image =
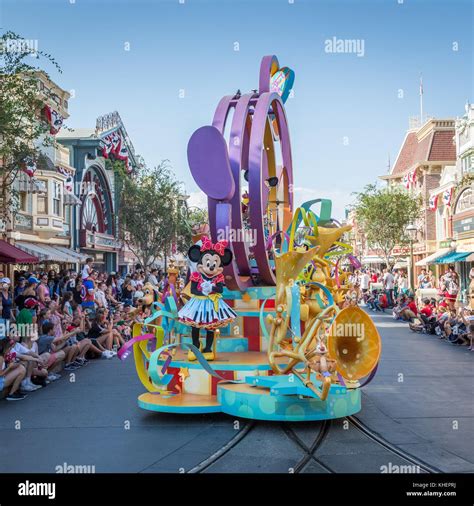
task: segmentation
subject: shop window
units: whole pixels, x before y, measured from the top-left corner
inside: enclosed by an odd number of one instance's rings
[[[25,192],[20,192],[19,195],[19,210],[22,212],[28,212],[28,194]]]
[[[57,182],[54,182],[53,193],[53,214],[57,216],[61,216],[61,183]]]
[[[46,194],[42,194],[37,196],[37,210],[38,214],[48,214],[47,196]]]
[[[474,196],[471,188],[469,187],[462,191],[456,203],[455,214],[463,212],[474,208]]]

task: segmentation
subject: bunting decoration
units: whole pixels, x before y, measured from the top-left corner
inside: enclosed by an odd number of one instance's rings
[[[414,169],[414,170],[407,173],[403,176],[403,186],[407,189],[408,189],[416,185],[417,178],[416,177],[416,169]]]
[[[409,189],[410,185],[409,176],[410,175],[406,174],[403,177],[403,184],[406,189]]]
[[[434,211],[437,209],[438,201],[438,196],[437,194],[435,195],[430,196],[429,201],[429,210]]]
[[[57,134],[63,125],[64,119],[58,112],[53,109],[48,105],[45,105],[43,110],[46,118],[50,126],[50,133],[53,135]]]
[[[21,170],[24,172],[31,178],[33,177],[37,169],[37,167],[36,160],[32,157],[26,157],[23,162],[21,166]]]
[[[452,188],[445,190],[442,195],[442,201],[445,206],[449,206],[451,205],[452,195]]]
[[[108,159],[110,154],[112,151],[112,142],[111,137],[112,136],[108,135],[102,138],[102,145],[103,143],[102,150],[102,156],[107,159]]]
[[[65,168],[61,166],[56,166],[56,171],[66,177],[66,179],[64,183],[64,193],[67,194],[72,194],[73,192],[74,180],[73,175],[70,171]]]
[[[118,129],[102,137],[102,156],[109,159],[112,154],[114,158],[125,162],[125,166],[128,173],[130,173],[132,170],[130,162],[130,156],[128,147],[123,138],[121,133]]]
[[[119,152],[121,148],[122,140],[120,133],[117,131],[113,131],[110,135],[112,146],[111,152],[116,156]]]

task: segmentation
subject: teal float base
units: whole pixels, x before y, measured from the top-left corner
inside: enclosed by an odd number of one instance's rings
[[[286,421],[290,422],[334,419],[356,414],[361,408],[361,394],[359,389],[349,389],[336,385],[332,385],[327,399],[323,401],[317,398],[304,397],[299,395],[272,395],[268,389],[257,387],[253,387],[247,384],[223,384],[218,386],[217,399],[221,406],[222,412],[232,416],[240,417],[258,420],[275,421]]]
[[[138,404],[140,408],[151,411],[168,413],[183,414],[224,413],[231,416],[257,420],[294,422],[323,420],[340,418],[352,415],[361,410],[361,394],[359,389],[348,389],[339,385],[332,385],[326,400],[322,401],[317,398],[298,395],[272,394],[268,388],[253,386],[247,383],[234,384],[230,383],[220,383],[217,388],[217,395],[195,395],[186,393],[175,395],[144,393],[138,399]]]

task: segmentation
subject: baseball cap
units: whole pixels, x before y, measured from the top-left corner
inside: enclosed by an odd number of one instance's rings
[[[18,278],[18,282],[21,282],[26,280],[27,279],[23,276],[21,276]]]
[[[10,278],[6,277],[2,277],[4,278],[0,278],[0,284],[11,284]]]
[[[142,298],[144,295],[145,294],[141,291],[136,291],[133,296],[135,298]]]
[[[28,279],[28,282],[31,283],[35,283],[39,284],[40,282],[36,277],[32,276],[31,275]]]
[[[24,305],[25,308],[31,309],[39,305],[38,301],[35,299],[31,297],[30,297],[25,300]]]

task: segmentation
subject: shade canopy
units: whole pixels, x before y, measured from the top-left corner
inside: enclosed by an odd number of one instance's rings
[[[437,264],[448,264],[465,261],[466,258],[472,254],[469,252],[458,252],[454,251],[447,254],[443,256],[438,258],[435,262]]]
[[[434,253],[429,255],[416,263],[415,265],[418,266],[425,266],[427,265],[436,263],[436,260],[444,256],[449,253],[453,253],[453,250],[449,248],[442,248],[444,249],[440,249]]]
[[[14,246],[10,244],[3,240],[0,240],[0,263],[11,264],[30,264],[39,263],[39,258]]]
[[[46,262],[69,263],[81,263],[88,257],[83,254],[62,246],[52,246],[42,243],[36,243],[22,242],[18,241],[16,244],[24,251],[37,256],[40,261]]]

